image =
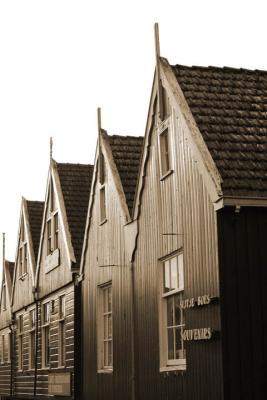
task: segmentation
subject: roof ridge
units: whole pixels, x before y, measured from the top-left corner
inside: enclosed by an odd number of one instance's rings
[[[173,64],[172,63],[171,67],[179,67],[189,69],[197,68],[200,69],[206,70],[210,69],[217,70],[223,71],[222,70],[234,72],[239,72],[256,73],[260,73],[267,74],[267,70],[256,69],[252,69],[240,67],[222,66],[214,66],[210,65],[206,66],[194,65]]]

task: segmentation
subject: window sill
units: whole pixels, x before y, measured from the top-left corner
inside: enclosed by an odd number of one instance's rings
[[[186,364],[181,364],[183,365],[178,365],[170,366],[160,367],[160,372],[162,373],[166,372],[179,371],[185,371],[186,369]]]
[[[113,369],[101,369],[97,371],[97,373],[102,374],[112,374],[113,373]]]
[[[101,226],[105,224],[107,222],[107,218],[106,218],[102,221],[101,221],[99,225]]]
[[[166,178],[172,174],[173,174],[174,170],[172,169],[168,171],[162,176],[161,175],[160,181],[162,181],[166,179]]]

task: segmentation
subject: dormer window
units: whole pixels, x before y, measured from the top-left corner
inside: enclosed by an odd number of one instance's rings
[[[48,255],[53,253],[58,247],[59,223],[58,225],[58,213],[53,186],[52,180],[51,180],[49,197],[48,208],[47,229],[47,253]]]
[[[28,252],[26,239],[24,222],[22,222],[20,236],[19,248],[18,259],[19,274],[17,275],[20,277],[24,276],[28,271]]]
[[[104,157],[100,149],[99,158],[99,186],[99,194],[100,214],[100,224],[102,224],[107,221],[106,208],[106,187],[105,182],[106,184],[105,164]]]

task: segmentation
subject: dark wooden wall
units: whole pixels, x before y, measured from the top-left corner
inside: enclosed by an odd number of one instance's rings
[[[267,398],[267,298],[266,294],[267,282],[267,248],[266,244],[267,232],[267,208],[242,207],[239,213],[236,213],[234,208],[226,207],[218,212],[219,263],[220,267],[220,281],[223,351],[223,363],[225,399],[230,400],[263,400]]]

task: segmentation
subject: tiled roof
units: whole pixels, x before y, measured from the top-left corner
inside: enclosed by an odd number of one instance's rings
[[[27,207],[28,211],[30,228],[32,239],[34,253],[36,262],[37,262],[38,252],[39,247],[42,222],[44,206],[44,202],[38,201],[28,201],[27,199]]]
[[[14,271],[15,263],[7,260],[5,260],[5,265],[6,271],[9,271],[11,283],[12,284],[13,277]]]
[[[178,65],[172,67],[173,71],[186,99],[201,133],[220,173],[223,180],[222,188],[224,195],[237,196],[267,197],[267,72],[263,71],[212,67],[189,67]]]
[[[108,136],[114,160],[118,170],[124,191],[128,207],[130,214],[132,213],[133,204],[134,200],[137,182],[140,161],[142,152],[143,144],[143,137],[123,136],[114,135],[112,136]]]
[[[79,265],[83,242],[86,221],[92,177],[93,171],[93,165],[61,163],[57,163],[57,167],[59,175],[67,216],[69,226],[76,259],[77,266]]]

